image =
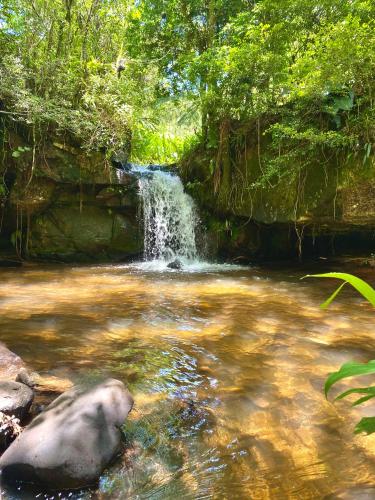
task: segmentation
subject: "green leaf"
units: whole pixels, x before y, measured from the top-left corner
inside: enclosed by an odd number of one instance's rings
[[[374,395],[370,395],[360,398],[353,403],[352,406],[357,406],[362,404],[375,397],[375,393]]]
[[[365,153],[362,164],[364,165],[368,159],[370,155],[371,151],[371,145],[370,143],[366,143],[365,146]]]
[[[352,406],[356,406],[361,404],[375,397],[375,386],[370,386],[372,387],[356,388],[350,389],[344,392],[335,398],[337,400],[342,399],[352,394],[365,394],[367,395],[361,398],[360,398],[353,403]]]
[[[344,96],[335,96],[332,98],[333,102],[333,106],[332,107],[335,113],[336,113],[340,110],[349,111],[353,108],[354,102],[354,96],[353,92],[349,92],[348,95]]]
[[[348,283],[347,282],[343,282],[334,293],[322,304],[319,306],[323,309],[326,309],[336,297],[344,286]]]
[[[349,283],[351,285],[365,298],[375,307],[375,290],[367,283],[361,279],[357,277],[350,274],[344,273],[340,273],[333,272],[329,273],[320,274],[312,275],[307,275],[301,279],[308,278],[334,278],[344,280],[345,283]],[[342,285],[322,306],[323,307],[327,307],[342,289]]]
[[[17,150],[12,152],[12,157],[16,158],[20,157],[21,153],[21,152]]]
[[[359,433],[364,432],[368,435],[374,433],[375,431],[375,417],[365,417],[360,420],[360,422],[356,425],[355,429],[355,433]]]
[[[375,359],[367,363],[349,362],[342,365],[339,371],[331,373],[327,379],[324,387],[326,398],[329,391],[334,384],[342,379],[357,376],[368,374],[375,373]],[[346,396],[341,395],[342,398]]]

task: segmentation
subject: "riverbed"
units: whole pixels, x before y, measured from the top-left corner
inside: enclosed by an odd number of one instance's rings
[[[135,406],[125,427],[126,450],[103,476],[97,488],[71,494],[70,498],[183,499],[239,498],[262,499],[375,498],[375,436],[353,435],[354,426],[361,416],[375,414],[375,407],[351,408],[349,401],[332,402],[325,399],[322,388],[327,374],[349,360],[366,361],[375,358],[375,312],[349,287],[327,311],[320,310],[319,305],[334,289],[336,283],[326,280],[299,280],[309,269],[287,268],[280,270],[246,267],[202,265],[183,271],[162,271],[149,266],[131,264],[94,266],[34,266],[0,271],[0,339],[39,373],[77,381],[90,377],[112,376],[126,382],[135,399]],[[5,493],[5,498],[27,498],[29,494],[22,490]],[[69,498],[64,492],[55,498]]]

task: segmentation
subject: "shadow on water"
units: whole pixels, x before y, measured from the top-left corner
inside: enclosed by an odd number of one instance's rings
[[[135,408],[124,428],[126,450],[118,461],[101,478],[98,487],[89,491],[71,493],[70,498],[262,498],[359,498],[374,487],[375,438],[352,435],[355,420],[372,409],[352,409],[344,401],[334,406],[324,399],[322,386],[327,373],[349,359],[368,361],[373,350],[373,312],[348,289],[328,313],[320,311],[318,305],[332,289],[332,284],[315,281],[301,282],[286,270],[282,272],[240,269],[213,270],[191,273],[152,273],[129,266],[67,267],[61,268],[36,268],[18,272],[6,271],[0,285],[0,338],[25,359],[35,369],[45,373],[62,375],[73,380],[111,374],[127,383],[135,398]],[[7,492],[4,498],[27,498],[26,491]]]

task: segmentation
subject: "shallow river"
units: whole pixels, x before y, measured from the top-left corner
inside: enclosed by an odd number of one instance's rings
[[[135,405],[125,429],[128,451],[103,477],[97,489],[73,494],[70,498],[180,499],[294,499],[375,498],[375,436],[353,435],[353,427],[360,416],[371,415],[375,408],[352,409],[348,400],[333,404],[325,400],[322,389],[326,375],[348,360],[367,361],[375,357],[375,312],[348,288],[328,311],[321,311],[318,306],[336,286],[329,280],[298,280],[306,270],[278,271],[253,268],[213,267],[192,269],[188,272],[158,272],[142,267],[124,266],[36,267],[0,271],[0,338],[35,370],[74,380],[106,374],[121,379],[128,385],[135,398]],[[5,494],[5,498],[25,498],[28,494],[21,492]],[[65,493],[54,498],[68,498]]]

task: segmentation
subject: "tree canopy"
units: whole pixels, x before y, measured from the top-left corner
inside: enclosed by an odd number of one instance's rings
[[[173,148],[182,151],[184,137],[196,133],[208,149],[218,150],[227,133],[253,127],[262,135],[270,136],[271,144],[265,162],[268,177],[283,175],[291,162],[307,162],[323,148],[334,155],[342,151],[361,156],[365,163],[372,153],[375,128],[373,106],[375,58],[374,3],[370,0],[257,0],[170,0],[6,0],[0,3],[0,97],[3,112],[11,112],[19,119],[36,126],[51,127],[70,132],[87,148],[102,148],[112,151],[128,140],[132,130],[134,150],[138,157],[148,156],[147,148],[158,149],[163,138],[169,159]],[[176,129],[182,124],[183,132],[174,145],[171,118]]]

